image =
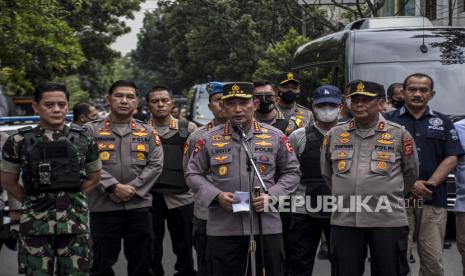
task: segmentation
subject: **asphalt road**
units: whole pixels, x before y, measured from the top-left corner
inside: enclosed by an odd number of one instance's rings
[[[444,250],[444,258],[445,276],[458,276],[462,275],[462,268],[460,256],[456,247],[455,241],[452,241],[452,248]],[[16,252],[15,252],[3,247],[0,252],[0,276],[12,276],[17,275],[17,269]],[[169,236],[167,236],[164,241],[165,247],[163,262],[165,269],[165,275],[170,276],[174,274],[174,267],[175,257],[172,252],[170,244]],[[314,267],[313,275],[320,276],[330,275],[330,266],[328,260],[317,260]],[[126,261],[121,252],[119,262],[114,267],[117,276],[126,276]],[[412,275],[418,275],[418,261],[417,262],[411,265]],[[367,261],[367,270],[364,275],[370,275],[369,264]],[[418,258],[415,254],[416,259],[418,260]]]

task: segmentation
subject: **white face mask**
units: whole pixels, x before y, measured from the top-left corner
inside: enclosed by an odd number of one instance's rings
[[[321,121],[326,123],[333,122],[336,120],[337,120],[340,109],[339,107],[333,108],[335,107],[326,106],[321,108],[314,107],[314,111],[316,114],[317,118]]]

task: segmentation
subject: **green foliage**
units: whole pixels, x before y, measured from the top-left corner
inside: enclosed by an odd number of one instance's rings
[[[257,62],[257,69],[253,75],[253,80],[265,79],[273,81],[277,78],[279,74],[290,69],[292,65],[293,56],[296,51],[298,47],[310,41],[310,39],[306,37],[301,36],[294,28],[291,28],[284,38],[274,46],[270,46],[266,51],[264,57]]]
[[[283,0],[198,0],[168,1],[158,2],[158,9],[145,15],[143,28],[139,36],[138,47],[131,55],[135,79],[141,87],[147,88],[156,83],[165,83],[178,92],[184,91],[194,84],[215,80],[227,81],[250,80],[257,67],[257,61],[265,56],[267,48],[276,45],[288,32],[290,28],[300,26],[300,22],[289,15]],[[318,32],[313,33],[318,36],[329,29],[319,24]],[[299,7],[291,7],[294,12],[298,12]],[[315,13],[321,12],[315,8]]]
[[[0,84],[6,88],[7,93],[14,95],[24,95],[30,92],[37,83],[54,79],[75,76],[74,80],[78,82],[80,88],[88,93],[92,98],[102,94],[122,71],[115,67],[120,54],[109,48],[119,35],[126,34],[130,30],[121,19],[122,17],[133,18],[133,12],[139,9],[140,5],[144,0],[49,0],[20,0],[14,1],[0,0]]]

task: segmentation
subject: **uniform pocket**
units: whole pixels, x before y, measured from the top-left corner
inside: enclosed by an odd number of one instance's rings
[[[214,155],[210,157],[210,162],[211,168],[211,172],[220,177],[229,177],[233,175],[230,171],[230,169],[232,161],[232,155],[230,154],[222,154],[224,155],[218,154],[220,155]]]
[[[372,151],[372,156],[370,164],[370,168],[373,173],[384,175],[390,175],[392,171],[392,167],[395,162],[395,153],[391,152],[379,151]]]
[[[433,130],[429,129],[428,131],[427,129],[426,137],[430,139],[442,140],[446,140],[446,135],[444,131],[438,130]]]
[[[353,160],[352,160],[354,152],[353,150],[336,150],[332,152],[331,157],[332,162],[333,166],[333,171],[337,174],[342,174],[347,173],[350,169]]]
[[[262,176],[268,174],[273,168],[275,162],[274,161],[274,156],[271,154],[255,154],[256,161],[258,170]]]
[[[115,144],[113,143],[100,143],[98,144],[99,152],[99,156],[101,160],[103,165],[107,165],[116,164],[117,162],[117,158],[115,148]]]
[[[145,166],[147,163],[147,158],[149,147],[147,143],[131,143],[131,163],[135,165],[140,165]]]

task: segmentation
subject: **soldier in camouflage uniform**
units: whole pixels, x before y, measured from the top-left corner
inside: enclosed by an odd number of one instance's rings
[[[101,162],[99,158],[97,145],[77,127],[70,128],[65,125],[65,117],[68,111],[69,95],[65,85],[53,83],[39,85],[34,92],[33,108],[39,114],[41,121],[37,127],[20,129],[17,134],[10,136],[3,148],[3,159],[1,165],[1,176],[2,184],[11,195],[24,204],[20,220],[20,231],[22,243],[20,247],[20,267],[24,268],[26,275],[53,275],[54,270],[59,275],[88,275],[90,265],[89,230],[87,198],[84,193],[92,190],[97,184],[100,177]],[[21,172],[24,188],[17,183]],[[57,265],[54,269],[55,258]]]

